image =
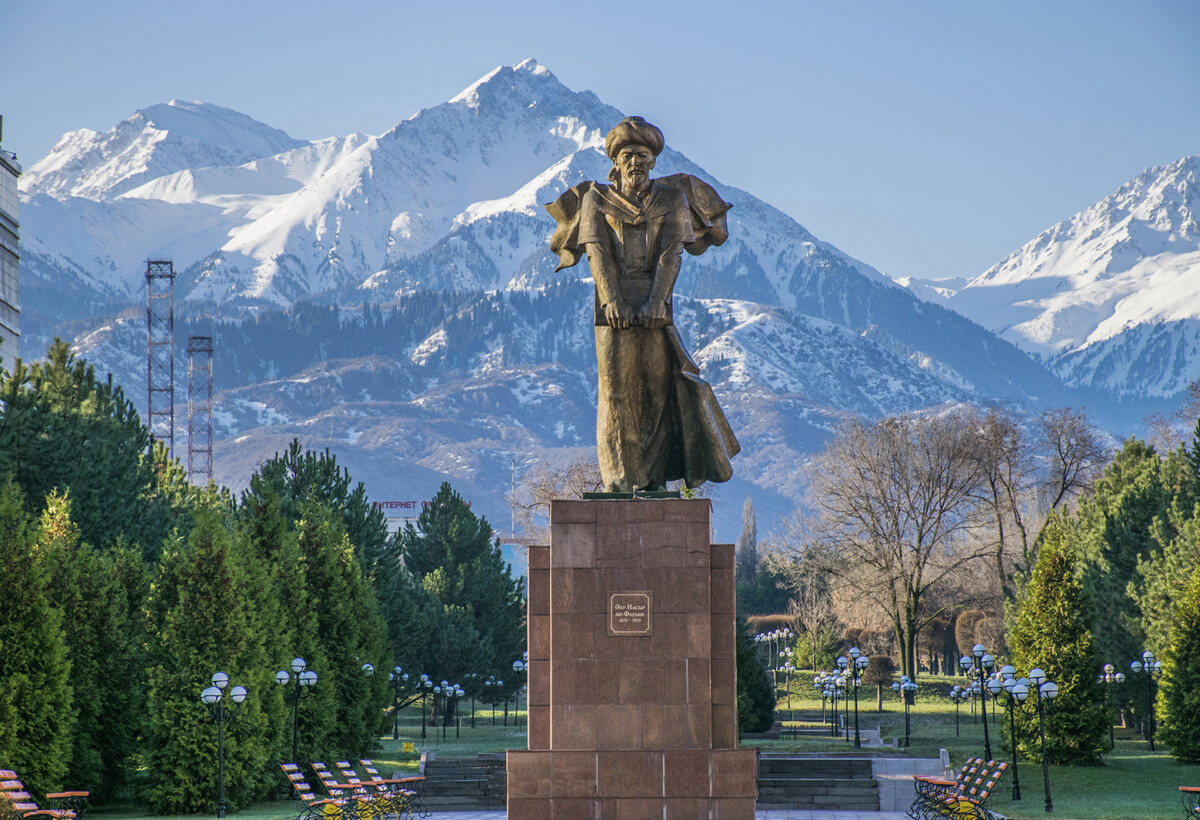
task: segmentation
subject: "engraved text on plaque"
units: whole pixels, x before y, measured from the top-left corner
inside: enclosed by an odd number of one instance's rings
[[[651,634],[651,591],[638,591],[636,592],[610,593],[609,600],[609,613],[608,634],[612,636],[647,636]]]

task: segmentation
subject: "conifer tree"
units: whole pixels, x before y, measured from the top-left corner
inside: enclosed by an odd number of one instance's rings
[[[327,449],[320,454],[306,449],[294,438],[286,453],[278,454],[262,466],[252,479],[243,501],[250,496],[262,496],[270,485],[278,496],[281,513],[292,525],[301,517],[301,503],[308,499],[319,500],[338,516],[364,572],[369,574],[381,554],[385,552],[388,536],[385,517],[381,509],[370,505],[362,483],[353,484],[347,470],[338,466],[335,456]]]
[[[42,792],[61,788],[70,763],[71,735],[76,726],[72,692],[69,682],[70,663],[62,625],[62,613],[53,600],[45,560],[37,548],[35,526],[24,509],[24,497],[12,478],[0,483],[0,759],[6,768],[15,769],[30,788]]]
[[[147,799],[154,811],[164,813],[212,812],[216,807],[218,766],[217,727],[199,696],[217,670],[229,674],[230,686],[241,684],[250,692],[235,718],[225,726],[225,791],[231,811],[265,795],[272,739],[266,737],[268,724],[263,712],[263,692],[274,686],[272,665],[265,655],[264,636],[275,626],[264,621],[251,594],[245,554],[235,543],[226,520],[227,507],[211,494],[196,512],[196,522],[187,540],[165,552],[148,607],[152,643],[149,676],[147,759]]]
[[[35,512],[52,490],[71,490],[73,515],[82,540],[104,550],[120,540],[139,545],[149,559],[156,556],[166,535],[174,527],[187,528],[177,517],[194,495],[177,462],[167,462],[165,449],[148,458],[149,433],[119,386],[97,378],[93,367],[74,355],[67,344],[57,339],[48,351],[46,360],[28,366],[19,362],[10,374],[0,374],[0,475],[12,474]]]
[[[71,499],[54,491],[48,499],[39,526],[38,545],[46,559],[57,602],[64,612],[64,634],[71,661],[70,685],[78,695],[74,700],[76,720],[68,781],[73,788],[90,790],[93,801],[104,802],[112,798],[125,782],[134,757],[141,725],[144,673],[137,624],[131,622],[130,612],[141,607],[140,586],[126,588],[127,573],[117,571],[117,558],[80,543],[78,530],[71,517]]]
[[[468,673],[480,673],[484,679],[491,674],[506,682],[506,690],[515,687],[510,665],[522,655],[525,645],[523,584],[513,578],[487,519],[476,516],[464,499],[445,482],[427,507],[423,509],[415,526],[410,523],[400,538],[404,564],[440,606],[439,620],[450,620],[434,626],[436,661],[442,666],[425,671],[458,682]]]
[[[736,649],[737,705],[739,732],[763,732],[770,728],[774,721],[776,703],[775,696],[767,671],[760,660],[752,639],[747,621],[739,616],[736,626]]]
[[[380,729],[383,707],[390,701],[386,671],[391,666],[386,625],[379,613],[374,591],[361,572],[354,550],[341,524],[325,506],[312,500],[301,503],[301,516],[297,531],[306,589],[316,612],[317,638],[326,663],[325,670],[318,669],[318,686],[335,696],[332,724],[328,732],[329,751],[339,756],[355,758],[367,755],[375,746]],[[368,664],[379,674],[366,674],[363,667]]]
[[[1049,762],[1058,765],[1099,765],[1107,744],[1107,719],[1103,707],[1105,695],[1096,679],[1099,667],[1091,635],[1092,611],[1089,598],[1077,576],[1079,562],[1072,545],[1070,522],[1053,513],[1039,536],[1038,559],[1021,596],[1015,625],[1008,641],[1017,667],[1024,673],[1040,667],[1058,687],[1059,696],[1048,705],[1045,719],[1046,755]],[[1037,715],[1031,709],[1017,712],[1018,746],[1027,758],[1042,759]],[[1036,692],[1030,691],[1030,705],[1035,705]]]
[[[1196,565],[1192,573],[1188,585],[1175,608],[1175,617],[1168,648],[1165,653],[1163,676],[1158,704],[1161,722],[1159,735],[1177,761],[1184,763],[1200,763],[1200,565]]]

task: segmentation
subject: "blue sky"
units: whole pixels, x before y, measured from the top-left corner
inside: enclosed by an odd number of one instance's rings
[[[726,184],[744,188],[789,213],[819,237],[894,276],[974,276],[1049,226],[1102,198],[1144,169],[1200,152],[1200,3],[1195,0],[1076,0],[984,2],[743,0],[739,3],[402,2],[398,0],[149,2],[145,0],[0,0],[0,112],[5,118],[4,146],[28,165],[44,154],[62,132],[82,127],[105,131],[138,108],[180,97],[226,105],[304,139],[358,131],[379,134],[421,108],[439,104],[496,66],[534,57],[574,90],[591,89],[608,103],[659,124],[670,142]]]

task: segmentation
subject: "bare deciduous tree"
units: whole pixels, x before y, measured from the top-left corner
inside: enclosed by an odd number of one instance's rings
[[[569,498],[580,498],[584,492],[597,492],[603,489],[603,482],[596,459],[580,458],[563,465],[545,462],[538,464],[526,472],[511,501],[514,506],[516,523],[522,533],[522,542],[529,544],[549,544],[549,513],[551,500]]]
[[[1011,413],[993,408],[982,416],[972,412],[968,418],[977,431],[974,450],[981,476],[982,502],[990,520],[992,558],[996,584],[1006,601],[1015,598],[1014,571],[1029,568],[1031,558],[1030,533],[1025,521],[1027,512],[1035,503],[1034,494],[1035,488],[1033,459],[1018,422]],[[1012,557],[1017,550],[1022,558],[1018,564]]]
[[[987,547],[969,537],[979,525],[979,502],[982,477],[971,439],[975,432],[962,413],[930,418],[889,418],[870,425],[857,421],[846,424],[813,461],[810,478],[817,520],[814,528],[836,558],[835,572],[854,572],[863,603],[874,602],[888,614],[897,637],[903,673],[917,677],[916,638],[920,629],[946,607],[924,608],[926,595],[966,563],[988,555]]]
[[[1049,478],[1047,489],[1051,510],[1057,509],[1059,505],[1091,490],[1109,458],[1109,453],[1095,428],[1083,412],[1067,407],[1044,412],[1039,419],[1044,448],[1049,460],[1048,470]]]

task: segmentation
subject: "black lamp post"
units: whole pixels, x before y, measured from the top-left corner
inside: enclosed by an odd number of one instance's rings
[[[971,693],[968,688],[965,688],[959,685],[955,685],[950,692],[950,698],[955,705],[956,725],[956,737],[960,735],[960,720],[959,715],[960,705],[968,700],[972,697]]]
[[[793,674],[798,671],[790,660],[783,667],[785,674],[785,685],[787,700],[787,707],[789,714],[788,721],[794,721],[794,714],[792,710],[790,687],[790,681]]]
[[[831,728],[830,733],[831,737],[837,737],[838,731],[836,721],[838,713],[838,699],[839,693],[836,684],[836,677],[827,673],[823,679],[824,688],[823,693],[830,703],[830,722]]]
[[[858,701],[858,693],[862,675],[869,663],[869,658],[856,647],[852,647],[849,651],[850,661],[850,669],[854,694],[855,738],[854,742],[855,748],[861,748],[861,742]]]
[[[1016,748],[1015,711],[1017,703],[1028,696],[1028,681],[1024,679],[1018,680],[1015,676],[1015,669],[1010,665],[1005,665],[1000,671],[1003,691],[1008,695],[1006,703],[1010,719],[1010,745],[1013,773],[1012,798],[1013,802],[1021,800],[1020,791],[1018,761],[1018,756]]]
[[[519,725],[519,702],[522,684],[527,668],[527,659],[528,653],[526,652],[522,659],[515,660],[512,666],[514,673],[517,677],[517,685],[515,695],[515,700],[513,726]]]
[[[1124,672],[1116,672],[1113,664],[1106,662],[1103,666],[1103,672],[1099,676],[1099,682],[1106,685],[1107,711],[1109,715],[1110,729],[1110,750],[1115,749],[1115,716],[1113,712],[1113,701],[1112,690],[1114,685],[1124,683],[1125,677]]]
[[[234,686],[228,694],[234,706],[227,710],[225,706],[224,690],[229,682],[228,674],[218,671],[212,677],[211,686],[204,689],[201,694],[201,699],[209,708],[210,714],[218,726],[218,805],[217,818],[226,817],[226,803],[224,787],[223,728],[226,722],[232,718],[247,696],[247,690],[242,686]]]
[[[301,699],[317,681],[317,672],[307,669],[306,662],[302,657],[296,657],[291,663],[291,669],[294,674],[290,676],[286,670],[281,670],[276,673],[275,680],[278,685],[284,686],[288,684],[290,679],[293,683],[291,698],[293,702],[293,727],[292,762],[298,762],[298,709]],[[298,799],[294,791],[291,798]]]
[[[418,685],[422,694],[422,719],[421,736],[422,740],[426,739],[427,733],[427,696],[434,685],[433,681],[429,679],[428,675],[423,673],[420,677]]]
[[[911,737],[910,708],[910,704],[919,688],[919,686],[905,675],[902,674],[900,683],[893,683],[892,688],[902,700],[904,708],[905,720],[905,735],[904,746],[909,748]]]
[[[981,644],[975,644],[972,649],[973,661],[965,656],[960,659],[960,667],[967,671],[974,667],[974,676],[980,685],[980,709],[984,730],[985,757],[988,761],[993,759],[990,744],[990,740],[987,723],[985,682],[988,674],[994,666],[995,660],[993,656],[987,653],[986,648]]]
[[[1044,716],[1049,704],[1058,694],[1058,688],[1056,684],[1047,680],[1046,675],[1041,669],[1035,668],[1030,671],[1029,676],[1030,684],[1036,688],[1037,696],[1036,703],[1041,743],[1041,751],[1045,789],[1045,813],[1053,813],[1053,807],[1050,790],[1050,785],[1045,745]]]
[[[496,699],[495,694],[498,690],[496,689],[498,682],[494,675],[490,675],[483,683],[486,699],[489,703],[491,707],[492,717],[492,725],[496,726],[495,715],[495,707]]]
[[[1147,681],[1147,720],[1144,733],[1148,740],[1151,751],[1155,751],[1154,685],[1155,676],[1161,674],[1162,666],[1161,661],[1157,661],[1151,651],[1147,650],[1142,653],[1142,661],[1131,661],[1131,670],[1135,673],[1145,673]]]
[[[406,689],[409,675],[403,672],[402,667],[397,664],[389,674],[389,681],[393,689],[394,696],[393,705],[394,720],[393,731],[393,740],[399,740],[399,701],[402,692]]]

